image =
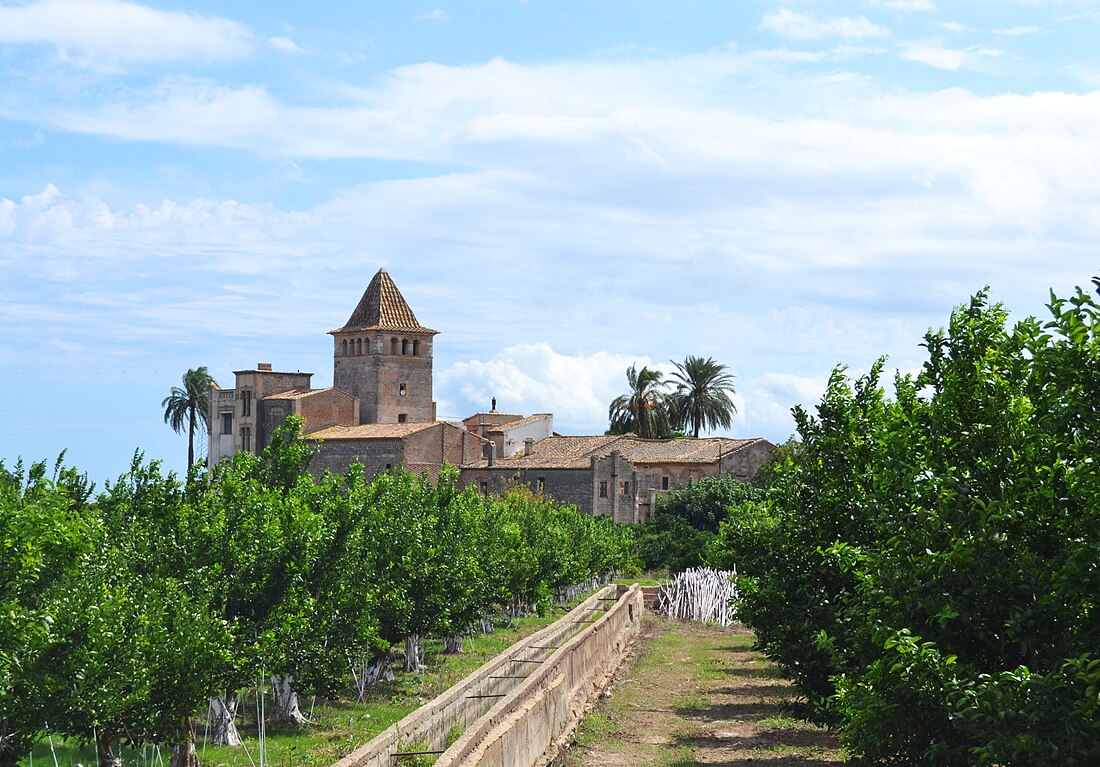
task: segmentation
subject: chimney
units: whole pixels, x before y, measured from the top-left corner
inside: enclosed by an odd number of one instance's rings
[[[482,446],[482,450],[483,456],[487,458],[488,466],[490,468],[494,467],[495,451],[495,446],[492,442],[488,442]]]
[[[524,455],[529,456],[532,454],[534,441],[532,437],[528,437],[524,439]]]
[[[261,362],[257,364],[257,371],[263,371],[268,372],[272,371],[272,363],[265,363]]]

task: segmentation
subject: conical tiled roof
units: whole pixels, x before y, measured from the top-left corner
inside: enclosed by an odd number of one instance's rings
[[[345,326],[332,333],[377,330],[436,334],[437,331],[422,326],[417,319],[386,270],[382,268],[373,278]]]

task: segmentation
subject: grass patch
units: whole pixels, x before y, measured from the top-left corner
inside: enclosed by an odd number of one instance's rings
[[[767,730],[794,731],[816,730],[820,728],[810,722],[782,715],[772,716],[761,719],[757,722],[758,726]]]
[[[605,713],[598,711],[592,711],[581,721],[576,732],[575,741],[582,746],[587,746],[596,743],[608,743],[621,744],[621,739],[616,729],[616,725],[612,718]]]

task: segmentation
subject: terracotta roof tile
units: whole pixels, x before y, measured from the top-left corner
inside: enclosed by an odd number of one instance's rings
[[[400,439],[435,426],[440,422],[418,422],[398,424],[364,424],[353,426],[333,426],[303,435],[306,439],[332,440],[338,440]]]
[[[510,421],[496,425],[487,426],[482,429],[484,433],[502,433],[533,422],[550,418],[551,414],[533,414],[533,415],[519,418],[514,421]]]
[[[280,400],[301,399],[313,395],[336,390],[332,387],[318,389],[292,389],[263,397],[264,400]]]
[[[618,450],[623,457],[636,464],[669,463],[716,463],[720,455],[728,455],[760,440],[760,438],[744,439],[719,438],[655,440],[642,439],[632,435],[566,437],[554,435],[533,444],[531,456],[520,451],[511,457],[495,459],[494,468],[521,469],[551,468],[577,469],[590,467],[592,456],[606,457],[614,450]],[[480,461],[473,465],[485,468],[488,462]]]
[[[377,330],[436,334],[436,331],[421,325],[386,270],[381,268],[370,283],[345,326],[331,333],[354,331],[370,331]]]

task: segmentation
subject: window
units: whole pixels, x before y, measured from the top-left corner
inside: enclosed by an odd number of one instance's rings
[[[401,345],[401,354],[406,356],[409,352],[409,342],[407,339],[403,339]]]
[[[362,356],[363,352],[363,341],[361,338],[355,340],[356,346],[356,352],[357,356]]]
[[[599,486],[599,498],[608,498],[608,481],[600,481]]]
[[[250,427],[241,427],[241,441],[242,445],[241,450],[249,452],[252,450],[251,439],[251,431]]]
[[[242,406],[242,415],[246,417],[251,416],[251,404],[252,392],[246,389],[241,392]]]
[[[662,476],[662,490],[669,490],[669,476],[665,475],[666,476]]]
[[[545,477],[536,477],[536,491],[540,493],[544,491],[545,485]]]
[[[630,481],[624,481],[620,483],[620,495],[624,496],[628,496],[630,493]]]
[[[412,352],[413,356],[419,356],[420,344],[419,340],[414,340],[412,344]]]
[[[222,427],[221,434],[231,434],[233,426],[233,414],[230,412],[222,412]]]
[[[341,344],[341,356],[348,356],[348,344],[346,339],[344,339]]]
[[[407,414],[403,413],[399,413],[398,416],[398,423],[402,423],[402,424],[407,422]]]
[[[392,469],[392,465],[391,463],[387,463],[386,466],[386,470],[390,470]]]
[[[480,491],[483,495],[488,495],[489,490],[488,489],[488,481],[482,481],[479,483]]]
[[[398,340],[395,338],[391,338],[391,355],[398,355]]]
[[[405,383],[401,383],[399,386],[399,395],[401,396],[405,396],[407,392],[407,388]]]

